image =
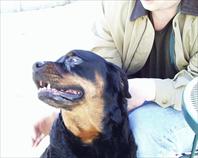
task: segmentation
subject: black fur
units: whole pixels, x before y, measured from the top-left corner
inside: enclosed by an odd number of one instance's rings
[[[72,134],[64,125],[61,114],[59,114],[58,118],[54,123],[50,135],[50,144],[41,157],[44,158],[135,158],[137,149],[132,132],[129,128],[129,125],[127,109],[127,102],[126,98],[130,97],[128,90],[128,83],[127,78],[124,72],[118,67],[113,64],[106,61],[102,58],[90,52],[86,51],[79,50],[75,50],[71,53],[83,59],[84,63],[77,66],[70,67],[69,69],[73,74],[74,72],[83,78],[90,79],[93,83],[95,79],[93,73],[96,69],[102,77],[104,81],[105,85],[104,92],[103,96],[105,104],[104,109],[104,117],[102,121],[103,125],[103,130],[100,134],[91,144],[83,143],[81,139]],[[63,71],[66,71],[63,63],[67,57],[67,55],[62,57],[58,60],[55,63],[59,73],[66,73]],[[40,78],[42,78],[42,73],[38,73],[38,68],[34,67],[34,78],[35,82]]]

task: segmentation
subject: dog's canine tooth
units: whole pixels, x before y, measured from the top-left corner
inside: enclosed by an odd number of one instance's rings
[[[42,87],[42,83],[43,83],[41,79],[39,82],[40,87]]]
[[[78,90],[77,94],[81,94]]]
[[[41,90],[40,91],[46,90],[48,88],[44,87],[39,89]]]
[[[51,89],[51,87],[50,82],[47,86],[47,89]]]

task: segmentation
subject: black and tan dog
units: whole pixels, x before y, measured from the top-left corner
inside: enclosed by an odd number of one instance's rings
[[[33,67],[33,79],[39,89],[38,97],[46,103],[54,107],[62,109],[59,116],[54,123],[50,135],[50,144],[41,157],[46,158],[134,158],[136,154],[136,147],[133,136],[129,128],[129,125],[127,111],[127,103],[126,98],[130,97],[128,90],[128,86],[127,77],[120,68],[106,61],[97,55],[91,52],[80,50],[74,50],[62,57],[55,62],[49,62],[35,63]]]

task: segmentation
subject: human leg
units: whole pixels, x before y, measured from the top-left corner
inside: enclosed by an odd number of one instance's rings
[[[152,102],[147,102],[142,106],[130,112],[129,116],[130,126],[134,134],[135,139],[138,146],[137,157],[165,157],[169,156],[173,157],[176,153],[180,153],[188,151],[191,151],[192,143],[194,135],[193,131],[191,129],[186,122],[181,111],[176,110],[171,107],[163,108]]]

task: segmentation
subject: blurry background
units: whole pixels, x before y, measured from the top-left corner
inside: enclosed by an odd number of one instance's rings
[[[1,0],[1,12],[18,12],[23,11],[38,10],[46,8],[61,6],[63,6],[71,3],[78,0]]]
[[[1,104],[0,108],[1,130],[0,137],[1,145],[0,157],[4,158],[7,157],[12,158],[21,157],[19,158],[38,157],[44,150],[44,149],[48,144],[49,138],[47,138],[36,148],[31,148],[31,139],[33,123],[34,123],[42,117],[50,114],[53,109],[38,100],[37,95],[37,90],[32,80],[32,65],[35,61],[50,60],[55,60],[67,52],[72,49],[89,49],[91,44],[91,29],[94,22],[100,15],[98,11],[100,6],[100,1],[90,1],[44,0],[42,1],[38,0],[32,1],[18,0],[14,1],[8,0],[1,0],[1,33],[1,41],[0,45],[1,51],[1,86]]]

